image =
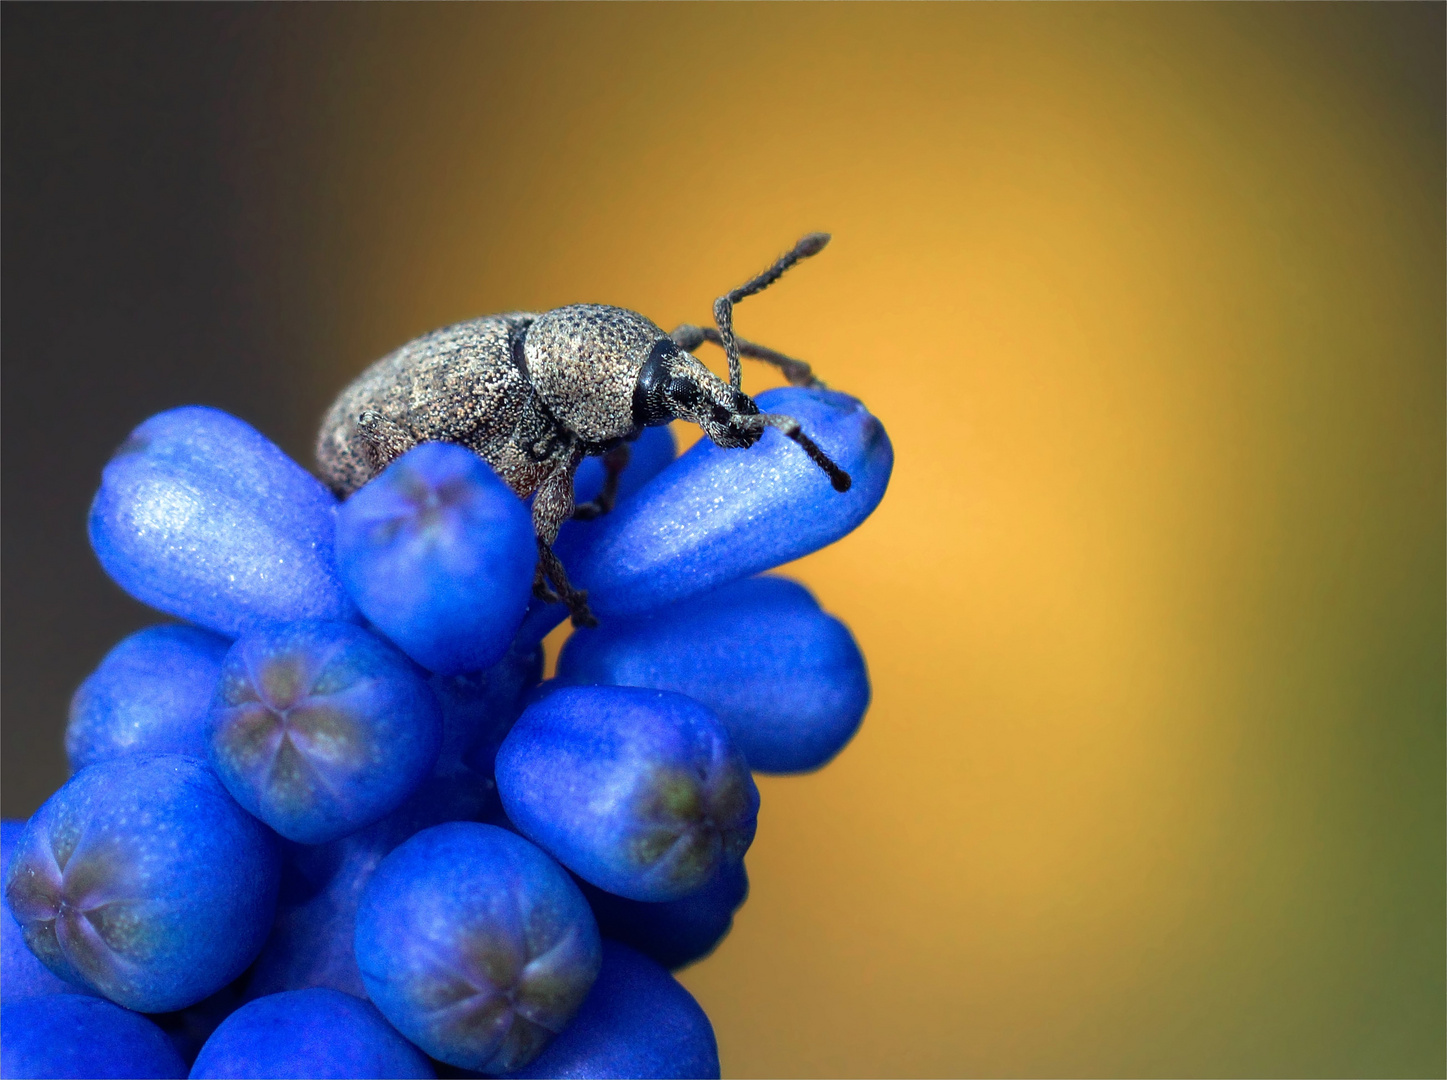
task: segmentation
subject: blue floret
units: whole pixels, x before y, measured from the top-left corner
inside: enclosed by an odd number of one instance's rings
[[[604,940],[602,968],[594,987],[572,1023],[529,1067],[507,1074],[509,1078],[585,1080],[622,1077],[643,1078],[709,1078],[715,1080],[721,1075],[716,1039],[708,1018],[689,992],[657,964],[626,946]]]
[[[527,607],[538,552],[528,509],[477,455],[457,444],[427,443],[408,451],[342,504],[337,517],[337,559],[343,580],[361,612],[414,660],[435,673],[455,674],[483,669],[502,659]]]
[[[746,764],[718,719],[705,707],[681,695],[632,687],[559,687],[525,709],[497,754],[498,791],[508,817],[520,830],[580,876],[607,891],[638,901],[675,900],[703,886],[723,864],[741,860],[755,832],[759,796]]]
[[[283,836],[302,843],[321,843],[353,833],[397,808],[409,796],[436,762],[442,734],[441,709],[419,671],[396,649],[364,629],[347,623],[303,622],[255,631],[237,640],[225,659],[209,722],[209,747],[211,764],[237,801]]]
[[[502,829],[483,824],[451,823],[423,831],[396,849],[383,862],[364,892],[357,920],[356,954],[369,997],[395,1027],[434,1058],[465,1069],[499,1073],[528,1063],[567,1024],[591,988],[602,960],[596,922],[576,885],[556,863],[528,841]]]
[[[522,699],[541,676],[542,656],[537,651],[523,656],[509,655],[485,672],[453,677],[434,676],[429,682],[443,707],[443,745],[436,767],[401,807],[365,829],[321,846],[292,845],[284,861],[282,890],[276,923],[253,968],[247,993],[250,997],[313,986],[328,986],[361,997],[367,996],[352,947],[359,899],[381,860],[398,845],[425,828],[451,821],[485,820],[499,813],[492,773],[496,747],[521,709]]]
[[[186,1077],[187,1067],[163,1032],[147,1018],[96,997],[64,994],[6,1002],[0,1010],[0,1074],[7,1078],[132,1078],[143,1080]]]
[[[335,499],[320,483],[250,425],[216,409],[189,406],[158,414],[137,427],[104,468],[102,483],[90,509],[89,532],[94,551],[109,575],[131,595],[157,609],[232,636],[253,627],[303,619],[354,619],[357,614],[336,573],[333,552]]]
[[[135,753],[181,753],[206,759],[206,717],[230,640],[219,635],[189,625],[152,626],[129,636],[113,648],[73,696],[66,734],[66,748],[72,772],[99,761]]]
[[[709,882],[694,892],[678,900],[654,903],[631,900],[608,893],[584,882],[582,886],[604,937],[626,943],[672,971],[696,962],[711,954],[732,927],[734,914],[747,898],[749,886],[744,863],[724,863]]]
[[[871,695],[864,659],[847,627],[823,611],[804,587],[782,578],[762,577],[731,583],[712,592],[639,616],[608,619],[596,629],[575,632],[563,648],[558,665],[559,680],[578,684],[599,683],[664,689],[686,694],[713,709],[755,771],[790,774],[817,769],[834,757],[859,728]]]
[[[828,478],[797,445],[772,428],[749,450],[721,449],[705,438],[645,485],[638,495],[587,530],[559,542],[559,554],[576,584],[588,590],[590,605],[599,619],[647,611],[800,557],[843,537],[866,518],[883,497],[893,464],[893,450],[882,425],[856,399],[838,392],[790,387],[759,394],[759,408],[795,416],[808,434],[853,478],[848,493],[835,492]]]
[[[89,994],[94,992],[83,986],[61,979],[40,962],[25,944],[24,932],[11,913],[8,900],[4,900],[0,921],[0,992],[6,1002],[28,997],[58,994]],[[0,885],[7,878],[13,852],[26,823],[7,819],[0,823]]]
[[[295,1077],[304,1078],[431,1078],[436,1075],[426,1057],[391,1027],[372,1004],[335,990],[318,988],[292,991],[259,998],[237,1010],[219,1026],[201,1050],[190,1074],[193,1080]]]
[[[201,1000],[238,976],[257,954],[274,916],[279,859],[271,833],[235,803],[205,764],[180,754],[118,758],[83,769],[39,809],[19,837],[6,880],[6,897],[31,949],[56,975],[84,984],[127,1008],[151,1013],[179,1009]]]

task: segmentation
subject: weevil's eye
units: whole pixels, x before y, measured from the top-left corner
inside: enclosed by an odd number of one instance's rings
[[[668,387],[668,395],[675,404],[692,407],[697,404],[700,398],[699,386],[692,380],[685,377],[674,377],[669,380]]]

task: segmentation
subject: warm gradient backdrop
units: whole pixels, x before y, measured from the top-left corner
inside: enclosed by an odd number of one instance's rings
[[[1443,5],[809,5],[272,7],[252,15],[226,100],[233,256],[315,409],[367,362],[428,328],[485,312],[595,300],[639,309],[664,326],[708,319],[711,302],[809,229],[833,231],[830,250],[739,310],[740,333],[805,357],[883,418],[898,454],[891,490],[874,518],[844,542],[788,568],[852,626],[871,664],[875,701],[857,741],[817,776],[765,780],[750,899],[718,954],[682,976],[715,1021],[726,1076],[1176,1075],[1443,1075],[1444,1059],[1444,154]],[[771,384],[754,365],[745,388]]]

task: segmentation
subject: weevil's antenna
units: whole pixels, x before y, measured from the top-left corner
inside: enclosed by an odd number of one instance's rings
[[[760,428],[767,426],[775,428],[802,448],[814,463],[827,473],[835,490],[842,493],[848,491],[852,485],[851,477],[843,470],[811,439],[805,434],[797,420],[784,414],[762,413],[751,417]]]
[[[799,240],[790,251],[778,258],[767,270],[715,301],[714,314],[722,344],[725,349],[728,361],[730,382],[734,389],[741,390],[742,370],[738,343],[732,328],[732,309],[734,304],[769,287],[786,271],[796,263],[821,251],[830,240],[830,233],[809,233]]]

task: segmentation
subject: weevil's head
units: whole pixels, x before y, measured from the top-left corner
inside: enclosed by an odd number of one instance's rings
[[[698,424],[715,444],[723,448],[746,448],[758,441],[763,428],[750,419],[760,412],[751,398],[717,377],[694,357],[666,336],[654,343],[637,379],[633,399],[633,416],[639,427],[665,423],[675,418]]]

